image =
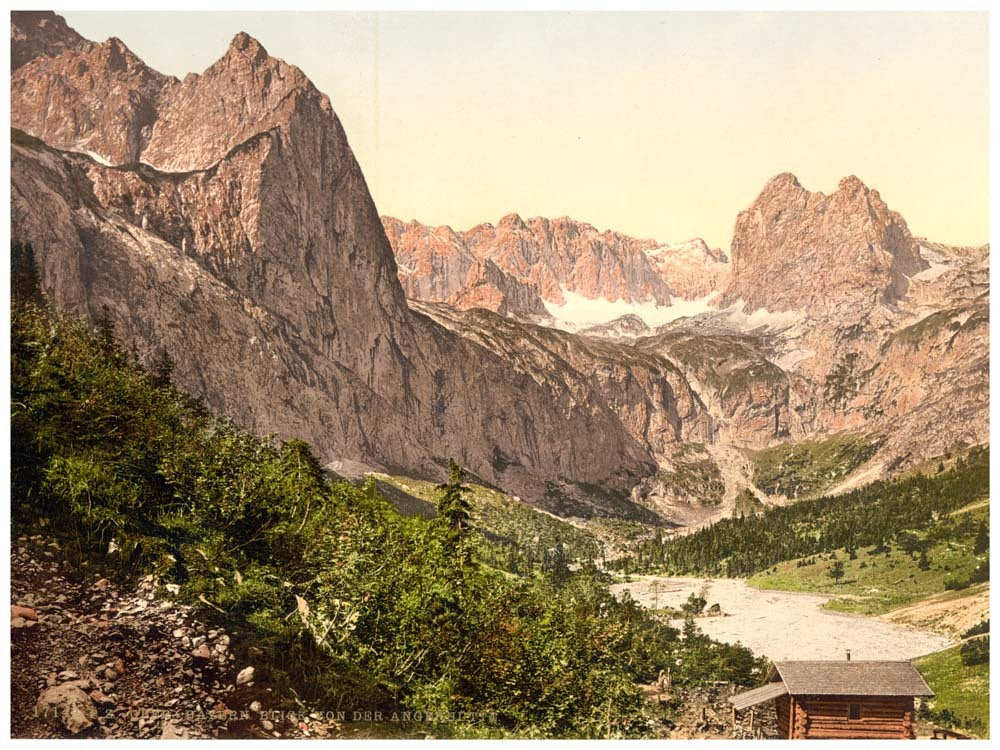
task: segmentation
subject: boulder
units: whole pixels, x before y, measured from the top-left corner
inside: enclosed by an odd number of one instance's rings
[[[47,688],[40,696],[36,705],[38,715],[57,722],[72,734],[78,734],[93,726],[99,716],[90,696],[75,684],[63,684]]]

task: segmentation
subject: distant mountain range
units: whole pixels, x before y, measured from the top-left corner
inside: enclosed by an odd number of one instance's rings
[[[569,219],[507,217],[463,232],[380,216],[330,100],[297,68],[269,55],[258,41],[241,32],[212,67],[179,80],[150,69],[117,38],[94,44],[49,12],[13,12],[11,21],[12,239],[33,244],[45,290],[59,308],[94,318],[107,309],[119,336],[146,359],[162,348],[174,359],[176,382],[249,430],[308,439],[329,468],[354,477],[374,469],[438,480],[451,456],[481,479],[559,515],[606,515],[690,525],[729,511],[747,489],[770,501],[752,482],[752,451],[771,446],[851,437],[869,448],[832,487],[876,479],[956,447],[988,441],[989,248],[953,248],[912,237],[904,220],[858,179],[848,176],[830,196],[806,190],[788,173],[773,178],[737,220],[729,254],[696,240],[672,245],[637,239]],[[574,322],[569,310],[608,310],[604,319]],[[709,502],[691,472],[723,485]]]

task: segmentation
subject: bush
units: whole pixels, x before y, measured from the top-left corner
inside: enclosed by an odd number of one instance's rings
[[[572,572],[558,564],[550,576],[509,576],[483,563],[480,539],[455,519],[402,518],[369,481],[362,487],[328,477],[306,443],[256,438],[209,414],[159,372],[149,375],[115,345],[109,321],[97,331],[24,298],[12,306],[12,521],[17,533],[44,529],[58,536],[73,558],[123,578],[151,572],[180,585],[180,598],[235,634],[234,645],[251,643],[264,652],[261,674],[290,696],[325,705],[429,711],[471,711],[495,715],[497,732],[535,736],[637,736],[648,730],[648,707],[635,683],[654,680],[659,670],[672,667],[679,685],[724,678],[749,686],[761,677],[763,666],[746,648],[716,643],[702,636],[685,639],[632,601],[615,599],[593,564]],[[454,508],[460,509],[462,488],[453,484],[443,490]]]
[[[972,637],[978,635],[989,633],[990,620],[988,618],[971,627],[962,634],[963,639]]]
[[[962,663],[967,666],[989,663],[989,635],[976,637],[967,641],[961,646],[960,653]]]

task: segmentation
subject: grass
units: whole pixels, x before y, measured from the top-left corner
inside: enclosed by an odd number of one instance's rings
[[[468,493],[467,498],[471,504],[473,525],[488,539],[540,550],[548,549],[562,543],[571,559],[595,559],[600,557],[600,545],[593,534],[570,523],[535,509],[496,490],[467,480]],[[420,502],[425,507],[436,508],[438,489],[435,483],[402,476],[375,474],[376,482],[411,498],[410,503],[415,506]],[[399,502],[398,497],[392,496],[393,503]]]
[[[974,556],[973,551],[976,524],[989,517],[989,500],[970,504],[952,513],[952,520],[959,521],[967,517],[974,523],[971,531],[941,537],[940,527],[914,535],[930,543],[927,553],[930,564],[929,570],[919,570],[919,556],[912,557],[894,544],[888,553],[873,553],[873,548],[856,550],[856,559],[851,560],[847,550],[839,549],[832,554],[821,554],[781,563],[748,579],[750,585],[763,589],[825,593],[838,597],[826,603],[826,608],[838,611],[878,615],[945,591],[945,581],[967,578],[986,555]],[[828,574],[837,560],[843,563],[845,575],[838,584]],[[967,594],[968,590],[954,592],[957,598]]]
[[[814,440],[783,444],[751,453],[754,471],[753,480],[755,485],[769,495],[780,495],[800,499],[817,496],[844,479],[873,455],[879,446],[879,440],[868,436],[846,433],[841,433],[822,440]]]
[[[928,704],[935,714],[947,711],[957,719],[955,728],[985,738],[989,736],[989,663],[969,666],[962,663],[960,654],[961,644],[949,649],[922,657],[914,663],[936,695]]]

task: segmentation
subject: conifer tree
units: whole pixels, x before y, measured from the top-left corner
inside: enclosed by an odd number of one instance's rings
[[[988,528],[985,522],[981,521],[978,528],[974,544],[974,554],[979,555],[989,550],[989,533]]]

